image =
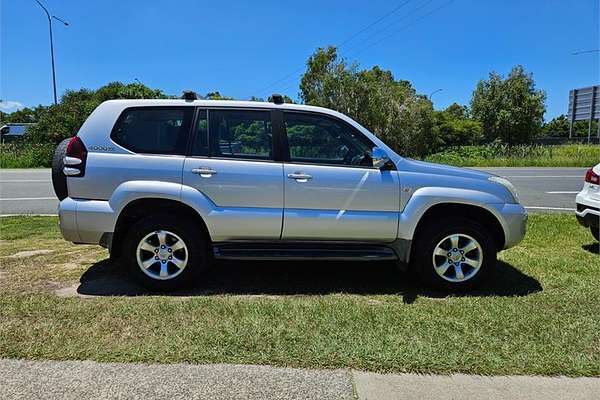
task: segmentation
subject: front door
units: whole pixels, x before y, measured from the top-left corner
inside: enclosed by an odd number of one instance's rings
[[[274,151],[271,115],[270,111],[239,110],[231,109],[216,109],[214,110],[199,110],[196,120],[190,156],[186,158],[183,170],[183,184],[194,188],[205,195],[215,206],[207,218],[213,241],[240,240],[280,240],[283,206],[283,164],[274,160]]]
[[[373,168],[370,152],[374,145],[362,133],[343,121],[319,114],[284,111],[283,116],[289,150],[289,161],[284,164],[285,207],[282,240],[325,240],[350,241],[354,240],[391,241],[396,240],[398,227],[400,186],[397,171]]]

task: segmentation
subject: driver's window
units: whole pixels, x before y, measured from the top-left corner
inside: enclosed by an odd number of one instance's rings
[[[284,118],[290,153],[290,160],[294,162],[352,166],[373,166],[369,153],[372,146],[362,135],[349,125],[327,117],[311,114],[284,112]]]

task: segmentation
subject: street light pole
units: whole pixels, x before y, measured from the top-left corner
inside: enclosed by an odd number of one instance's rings
[[[430,94],[428,98],[431,101],[432,96],[437,93],[443,90],[444,89],[441,88],[437,89],[430,93]]]
[[[57,105],[56,81],[55,72],[55,67],[53,45],[52,19],[53,18],[61,22],[66,26],[69,26],[68,22],[65,21],[60,18],[51,15],[43,4],[39,0],[35,0],[45,13],[47,17],[49,25],[50,42],[51,54],[52,76],[53,84],[53,90],[54,104]]]

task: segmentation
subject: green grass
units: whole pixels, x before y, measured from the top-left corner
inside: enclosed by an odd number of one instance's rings
[[[532,145],[510,146],[499,144],[480,146],[465,146],[455,147],[445,151],[427,156],[424,160],[433,162],[458,166],[490,167],[591,167],[600,162],[600,145],[589,145],[577,144],[550,146]]]
[[[1,218],[0,234],[0,357],[35,359],[118,361],[264,364],[301,367],[346,368],[379,371],[438,373],[520,374],[600,376],[600,255],[589,231],[577,225],[573,215],[541,214],[531,215],[526,240],[515,248],[501,253],[496,277],[483,289],[465,296],[448,296],[423,289],[406,274],[399,273],[389,264],[305,263],[219,263],[197,291],[150,296],[131,284],[122,285],[123,271],[105,261],[106,251],[93,246],[75,246],[60,240],[55,217]],[[89,297],[57,297],[55,290],[72,286],[85,294],[121,294]],[[54,253],[22,258],[6,258],[20,250],[52,249]]]
[[[35,144],[20,142],[15,142],[13,143],[6,143],[0,144],[0,168],[38,168],[51,167],[52,159],[56,145],[52,144]]]

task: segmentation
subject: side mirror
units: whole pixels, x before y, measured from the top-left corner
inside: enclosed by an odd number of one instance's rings
[[[371,154],[373,167],[380,169],[384,167],[390,160],[390,159],[386,152],[382,149],[378,147],[374,147],[372,150],[372,156]]]

